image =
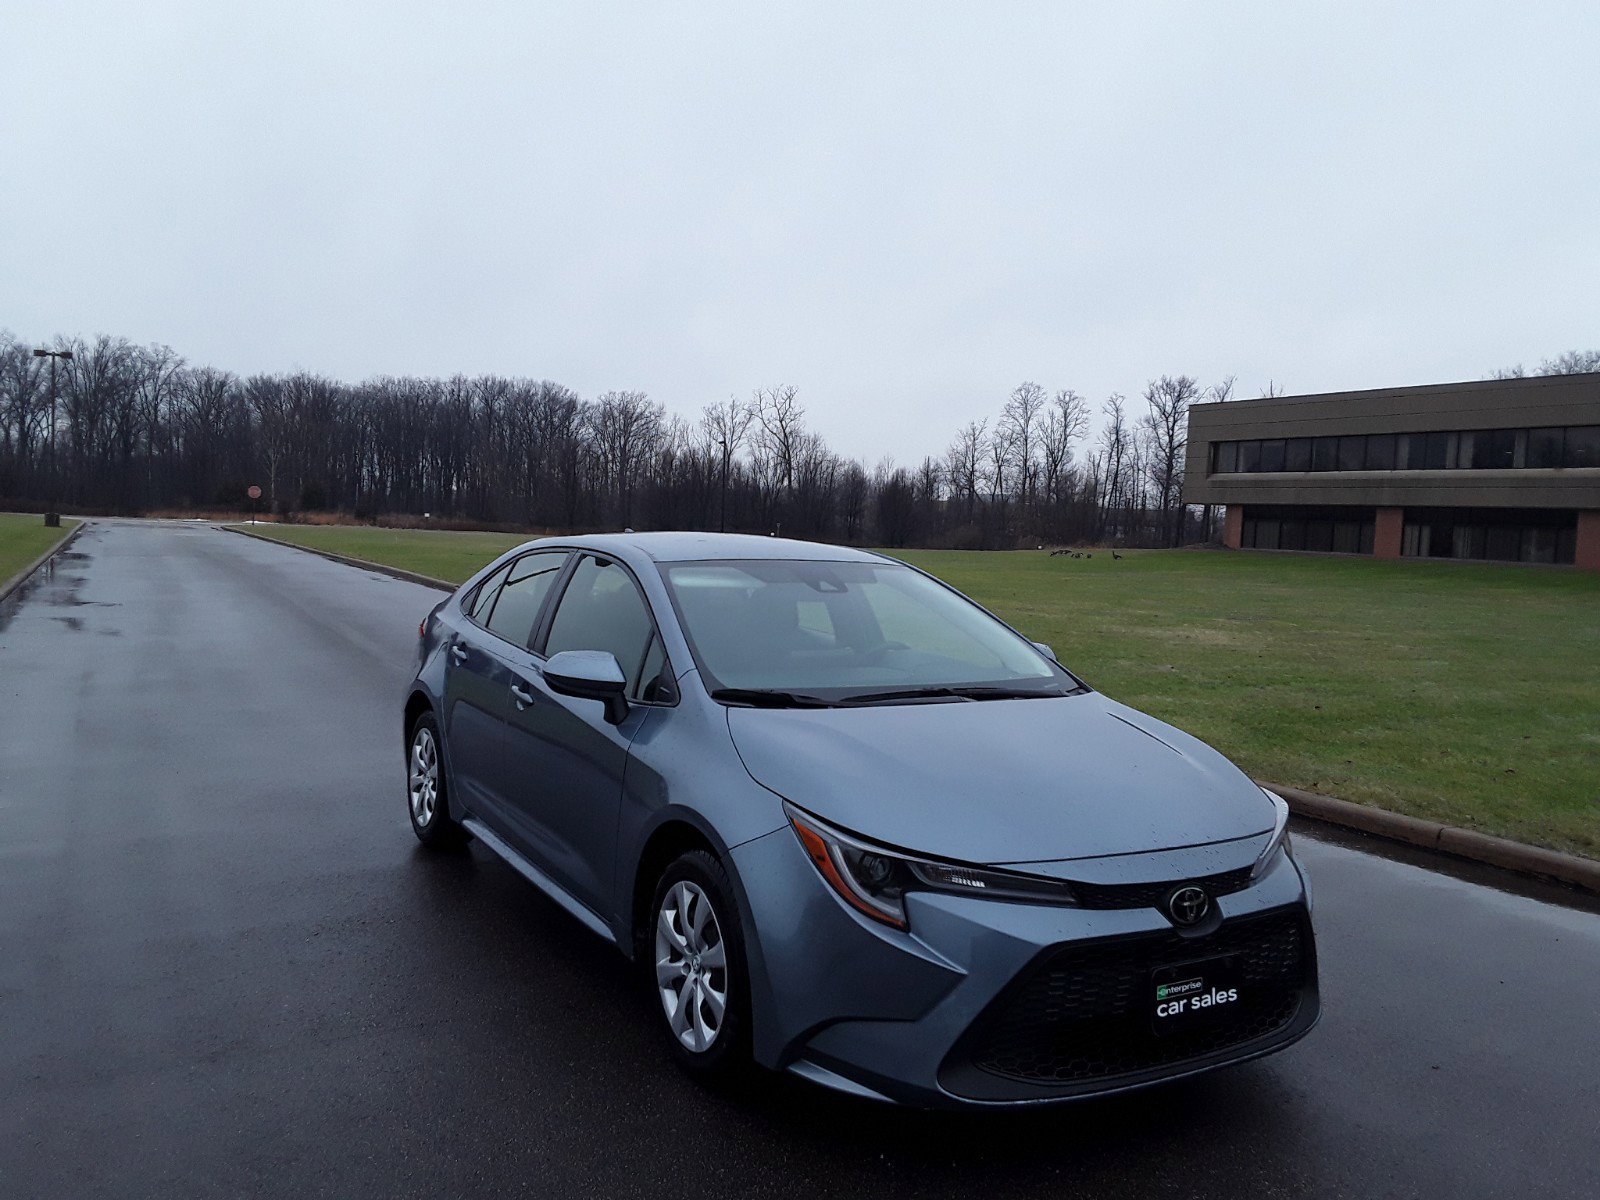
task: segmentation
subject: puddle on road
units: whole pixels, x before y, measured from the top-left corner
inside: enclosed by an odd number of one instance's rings
[[[94,535],[87,527],[68,549],[60,551],[39,568],[14,592],[0,604],[0,632],[4,632],[24,605],[31,601],[54,607],[115,607],[116,603],[87,600],[78,595],[86,580],[81,567],[92,560],[92,554],[78,547],[85,539]],[[56,617],[72,629],[81,630],[83,626],[82,617]]]

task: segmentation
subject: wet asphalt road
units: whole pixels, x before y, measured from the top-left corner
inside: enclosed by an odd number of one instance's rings
[[[419,853],[404,816],[398,712],[419,621],[438,593],[197,525],[97,522],[0,616],[0,1196],[865,1196],[1420,1196],[1600,1196],[1600,915],[1517,894],[1302,836],[1299,851],[1314,874],[1326,1017],[1306,1042],[1260,1063],[1129,1097],[1019,1114],[927,1115],[847,1101],[780,1077],[733,1095],[707,1093],[675,1072],[621,960],[480,847],[455,860]]]

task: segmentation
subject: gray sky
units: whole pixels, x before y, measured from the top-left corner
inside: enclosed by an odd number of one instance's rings
[[[392,3],[12,2],[0,41],[0,322],[23,336],[111,331],[242,372],[303,367],[354,380],[374,373],[496,372],[554,378],[584,393],[638,387],[680,412],[769,383],[798,384],[814,425],[844,454],[909,462],[942,449],[958,424],[991,413],[1023,378],[1101,398],[1161,373],[1236,374],[1246,396],[1276,378],[1293,392],[1463,379],[1600,340],[1600,4],[1577,2],[1159,4],[975,3]]]

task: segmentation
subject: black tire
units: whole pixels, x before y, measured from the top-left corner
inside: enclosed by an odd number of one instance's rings
[[[442,741],[436,720],[431,712],[423,712],[414,723],[408,736],[406,759],[408,812],[415,835],[425,847],[439,850],[460,848],[471,838],[467,831],[449,815],[447,773],[444,768]],[[427,764],[431,760],[432,794],[430,799],[426,796]]]
[[[692,850],[675,859],[664,871],[657,884],[641,941],[641,960],[652,1006],[676,1062],[692,1075],[706,1082],[728,1082],[747,1073],[751,1060],[749,987],[743,935],[733,887],[725,869],[715,856],[705,850]],[[657,965],[679,956],[687,958],[675,944],[661,954],[658,933],[664,908],[673,907],[673,928],[682,930],[674,894],[681,883],[697,891],[710,906],[718,936],[715,944],[723,948],[723,967],[706,966],[715,958],[714,947],[696,956],[695,978],[704,980],[700,1027],[702,1033],[714,1011],[714,996],[720,983],[725,1002],[715,1035],[704,1048],[691,1048],[674,1022],[662,987],[674,988],[681,999],[689,984],[677,990],[670,980],[663,984]]]

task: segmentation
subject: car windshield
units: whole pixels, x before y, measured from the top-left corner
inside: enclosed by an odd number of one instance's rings
[[[731,693],[781,693],[789,701],[869,702],[916,698],[980,699],[1010,696],[1060,696],[1082,686],[1020,636],[953,591],[904,565],[889,563],[773,560],[743,560],[665,564],[662,571],[705,683],[721,699],[756,703],[769,697]]]

